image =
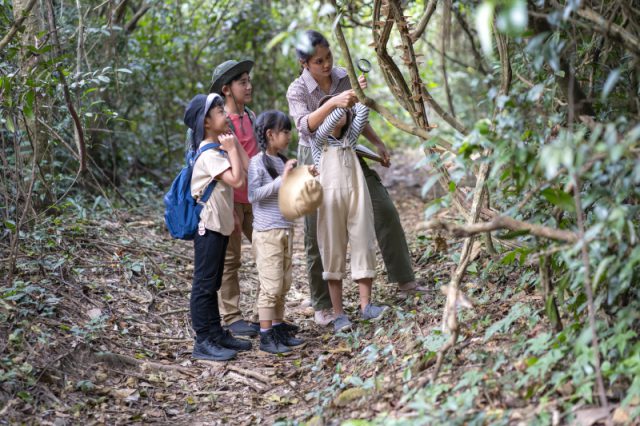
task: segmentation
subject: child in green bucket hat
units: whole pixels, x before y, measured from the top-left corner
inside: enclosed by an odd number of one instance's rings
[[[235,227],[234,231],[230,236],[225,259],[225,267],[221,287],[219,291],[219,307],[223,323],[234,335],[254,337],[258,335],[259,328],[249,322],[245,321],[239,307],[240,297],[240,289],[238,271],[241,265],[241,247],[242,233],[251,243],[253,230],[252,226],[253,218],[251,205],[248,199],[247,185],[234,189],[234,215]],[[245,106],[252,101],[252,87],[250,73],[255,63],[250,60],[227,60],[216,67],[213,72],[210,92],[222,94],[225,102],[225,111],[228,118],[229,126],[249,159],[258,153],[259,149],[253,129],[255,114]]]

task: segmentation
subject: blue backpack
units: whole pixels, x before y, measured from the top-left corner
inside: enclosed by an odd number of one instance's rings
[[[210,143],[195,151],[189,151],[186,155],[186,164],[174,180],[169,191],[164,195],[165,213],[165,222],[168,230],[173,238],[188,240],[193,240],[198,229],[198,225],[200,220],[200,213],[204,205],[212,194],[216,184],[215,179],[209,184],[198,203],[192,196],[190,187],[193,167],[201,154],[207,150],[220,147],[220,143]]]

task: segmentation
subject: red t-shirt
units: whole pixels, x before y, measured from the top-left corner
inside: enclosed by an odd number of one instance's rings
[[[245,112],[242,117],[242,123],[239,114],[228,113],[228,115],[232,122],[234,130],[234,133],[240,144],[246,152],[250,159],[260,151],[253,131],[253,127],[248,113]],[[247,183],[243,187],[238,189],[234,189],[234,202],[238,203],[249,204]]]

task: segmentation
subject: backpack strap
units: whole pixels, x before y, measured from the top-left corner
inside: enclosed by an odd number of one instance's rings
[[[252,127],[255,127],[255,123],[256,117],[255,113],[249,108],[245,105],[244,109],[245,113],[247,113],[249,117]]]
[[[194,156],[192,161],[193,161],[192,165],[194,165],[201,154],[207,150],[219,148],[221,144],[216,142],[214,143],[210,143],[197,150]],[[217,182],[214,178],[211,183],[207,187],[198,201],[204,203],[206,203],[212,194]]]
[[[244,108],[244,113],[248,115],[251,125],[252,130],[255,136],[255,126],[256,116],[254,112],[245,105]],[[228,124],[231,130],[234,134],[235,135],[236,134],[236,130],[231,119],[228,119]]]

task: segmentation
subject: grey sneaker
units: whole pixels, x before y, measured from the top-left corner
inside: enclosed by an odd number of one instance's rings
[[[349,320],[346,314],[342,314],[336,316],[333,322],[334,326],[334,330],[336,333],[339,332],[344,332],[348,331],[352,328],[352,324]]]
[[[382,318],[388,309],[388,306],[376,306],[370,303],[369,303],[361,313],[361,317],[363,320],[376,321]]]
[[[318,311],[315,311],[314,316],[315,323],[320,326],[326,326],[330,324],[335,319],[335,315],[332,308],[322,310]]]

